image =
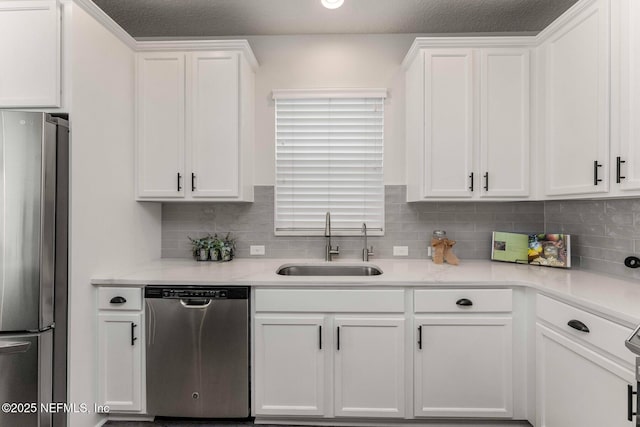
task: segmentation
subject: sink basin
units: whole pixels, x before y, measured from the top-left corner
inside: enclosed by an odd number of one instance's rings
[[[280,266],[276,272],[278,275],[293,276],[377,276],[383,273],[381,269],[375,265],[341,264],[335,264],[328,263],[324,264],[287,264]]]

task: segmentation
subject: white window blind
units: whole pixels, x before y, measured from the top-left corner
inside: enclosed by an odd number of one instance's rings
[[[373,234],[382,234],[384,223],[383,145],[384,125],[384,94],[374,91],[354,97],[350,94],[331,91],[328,97],[312,92],[309,98],[298,93],[294,97],[289,93],[276,96],[276,165],[275,228],[276,234],[318,235],[324,232],[326,211],[331,213],[332,231],[336,234],[349,235],[360,234],[363,222]]]

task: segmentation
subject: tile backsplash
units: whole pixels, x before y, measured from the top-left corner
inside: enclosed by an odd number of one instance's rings
[[[385,208],[386,226],[385,235],[381,237],[369,236],[369,245],[374,245],[375,257],[392,258],[393,246],[409,246],[409,258],[426,258],[428,242],[434,229],[443,229],[447,231],[448,237],[457,241],[454,250],[461,259],[488,259],[490,255],[491,232],[495,230],[525,232],[544,230],[544,202],[406,202],[406,187],[402,185],[393,185],[385,187]],[[274,236],[273,228],[274,188],[270,186],[255,186],[255,203],[199,203],[181,204],[164,203],[162,209],[162,257],[190,257],[190,244],[187,238],[213,233],[222,234],[231,231],[237,240],[237,257],[249,257],[249,245],[265,245],[267,258],[324,258],[325,237],[294,237]],[[364,241],[359,237],[337,237],[332,237],[332,244],[340,246],[339,259],[360,259]]]
[[[434,229],[445,229],[450,239],[456,240],[455,252],[462,259],[490,259],[491,232],[495,230],[529,233],[539,231],[568,233],[572,235],[572,262],[577,267],[622,276],[640,279],[640,269],[631,270],[623,265],[624,257],[640,253],[640,199],[539,201],[535,202],[406,202],[406,187],[402,185],[385,186],[385,235],[381,237],[369,236],[369,245],[374,245],[375,258],[392,258],[393,246],[409,246],[409,258],[426,258],[428,242]],[[191,256],[189,238],[214,233],[223,234],[231,231],[237,240],[237,257],[249,257],[249,245],[265,245],[268,258],[324,258],[324,237],[275,237],[273,230],[274,188],[270,186],[255,186],[255,203],[164,203],[162,209],[162,256],[166,258],[187,258]],[[340,246],[339,259],[360,259],[363,243],[360,237],[337,237],[332,237],[332,244]]]
[[[547,232],[559,232],[571,234],[572,261],[574,265],[584,269],[593,270],[605,273],[640,279],[640,269],[631,269],[624,266],[624,259],[628,256],[640,253],[640,198],[630,199],[545,201],[545,223]]]

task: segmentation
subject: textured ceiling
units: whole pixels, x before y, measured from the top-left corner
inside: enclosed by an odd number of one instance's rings
[[[203,37],[269,35],[314,34],[438,33],[492,33],[503,32],[538,33],[578,0],[346,0],[341,8],[334,10],[325,9],[318,0],[94,0],[94,2],[135,38],[159,37]]]

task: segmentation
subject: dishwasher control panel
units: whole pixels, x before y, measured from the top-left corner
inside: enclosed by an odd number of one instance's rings
[[[179,288],[173,287],[165,287],[149,286],[145,288],[145,298],[178,299],[190,299],[194,298],[217,299],[248,299],[248,288],[244,287],[223,288],[217,287],[183,287]]]

